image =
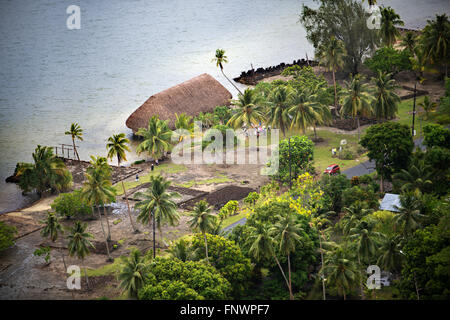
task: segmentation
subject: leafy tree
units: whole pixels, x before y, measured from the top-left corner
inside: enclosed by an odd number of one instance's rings
[[[402,40],[401,45],[405,47],[405,49],[409,50],[410,54],[414,52],[414,49],[417,44],[417,39],[413,31],[407,31],[403,37]]]
[[[433,173],[432,178],[433,184],[432,186],[433,192],[439,195],[445,195],[450,188],[450,168],[448,164],[450,163],[450,149],[443,148],[437,147],[433,147],[427,149],[424,160],[426,164],[433,168]]]
[[[208,251],[208,246],[206,233],[210,232],[214,226],[214,221],[218,217],[212,214],[212,208],[205,200],[201,200],[197,202],[192,213],[192,218],[189,222],[190,224],[190,228],[195,231],[200,231],[203,235],[205,247],[206,260],[209,262]]]
[[[361,145],[369,150],[368,155],[370,159],[375,161],[377,171],[381,178],[380,191],[383,192],[383,179],[390,179],[393,173],[403,168],[407,167],[414,145],[410,130],[406,125],[392,122],[385,122],[387,123],[377,124],[372,126],[367,129],[366,133],[360,142]]]
[[[242,93],[239,89],[225,74],[223,70],[223,65],[224,63],[228,63],[228,58],[225,54],[225,50],[221,49],[217,49],[215,53],[215,57],[212,60],[212,62],[215,62],[217,67],[220,67],[220,69],[223,75],[233,86],[241,95]]]
[[[322,48],[320,48],[318,56],[320,60],[319,63],[325,66],[328,70],[332,72],[333,79],[334,93],[334,107],[337,112],[338,102],[337,89],[335,76],[336,70],[344,68],[344,58],[346,54],[344,43],[336,38],[337,37],[333,36],[328,40],[330,41],[324,43]]]
[[[69,188],[72,182],[72,175],[67,169],[63,161],[55,155],[53,153],[53,148],[44,146],[43,148],[39,144],[32,155],[34,162],[33,164],[24,164],[18,170],[22,173],[19,182],[19,187],[25,192],[29,192],[35,189],[40,196],[49,189],[59,192]]]
[[[220,218],[223,219],[236,214],[239,209],[239,206],[238,201],[234,200],[230,200],[220,209],[219,214]]]
[[[14,245],[14,240],[16,233],[17,235],[17,230],[15,227],[7,225],[2,221],[0,221],[0,252]]]
[[[120,283],[120,287],[129,297],[136,298],[140,289],[143,287],[148,277],[147,271],[148,267],[145,258],[138,249],[133,249],[130,253],[129,258],[123,257],[122,258],[124,265],[118,277]]]
[[[306,136],[294,136],[290,138],[290,148],[287,140],[282,140],[279,145],[279,167],[278,171],[277,178],[282,181],[289,181],[289,154],[291,164],[292,178],[295,179],[297,175],[302,173],[302,172],[311,170],[313,157],[313,142]]]
[[[413,57],[411,52],[407,51],[403,51],[397,50],[391,47],[382,47],[375,52],[372,57],[366,59],[364,63],[372,72],[376,73],[380,72],[391,73],[394,75],[401,71],[407,70],[411,70],[413,66],[412,65],[411,60]]]
[[[148,280],[146,280],[145,286],[139,291],[138,296],[140,300],[163,299],[195,299],[218,300],[229,299],[231,296],[231,288],[230,284],[213,266],[197,261],[188,261],[184,262],[177,259],[170,259],[157,257],[149,264],[148,275]],[[163,288],[168,288],[167,293]]]
[[[394,118],[398,108],[398,105],[401,101],[399,96],[395,92],[396,87],[395,82],[391,74],[387,74],[380,71],[379,70],[376,78],[372,78],[371,82],[372,82],[374,89],[374,99],[373,104],[374,112],[378,120],[379,119],[392,119]]]
[[[431,147],[435,146],[450,149],[450,130],[440,125],[436,124],[428,124],[423,127],[424,137],[424,143],[427,147]]]
[[[336,212],[340,212],[343,205],[342,198],[342,194],[344,190],[350,188],[350,183],[345,175],[323,175],[321,179],[321,183],[320,184],[321,188],[324,193],[323,202],[330,205],[326,209]]]
[[[377,209],[379,206],[378,198],[376,194],[373,189],[367,186],[354,186],[343,191],[342,196],[342,202],[344,206],[349,207],[357,202],[362,203],[366,203],[368,208]]]
[[[381,27],[380,31],[381,37],[383,42],[386,46],[391,47],[395,44],[396,38],[400,36],[397,26],[403,26],[404,22],[400,18],[400,17],[390,6],[381,8]]]
[[[449,289],[450,285],[449,269],[450,271],[450,258],[449,245],[450,241],[449,226],[449,217],[448,212],[442,218],[438,225],[431,225],[423,229],[418,229],[407,241],[402,250],[405,262],[402,271],[402,278],[399,286],[402,299],[428,299],[448,300],[450,297]]]
[[[370,93],[370,89],[368,84],[363,83],[365,77],[358,75],[352,77],[350,83],[346,82],[347,88],[342,91],[341,94],[342,103],[341,114],[349,115],[355,119],[357,123],[358,127],[358,141],[360,138],[360,130],[359,117],[364,116],[368,116],[373,113],[372,104],[373,97]]]
[[[79,125],[78,123],[72,123],[70,129],[70,130],[65,132],[65,135],[70,135],[72,139],[74,151],[77,157],[78,161],[80,161],[80,159],[75,143],[75,139],[77,139],[81,141],[83,141],[83,131]]]
[[[135,151],[139,154],[143,152],[148,152],[150,156],[154,159],[158,159],[163,156],[165,152],[170,150],[170,144],[172,133],[168,126],[168,121],[160,120],[158,116],[152,116],[149,120],[147,129],[141,127],[136,133],[136,135],[143,137],[143,142],[138,145]]]
[[[219,120],[222,125],[224,125],[228,122],[232,115],[232,109],[227,106],[218,106],[216,107],[215,107],[213,112],[215,117]]]
[[[378,42],[378,36],[376,30],[369,29],[366,22],[369,16],[359,1],[347,0],[319,0],[320,4],[316,10],[304,5],[303,4],[300,20],[307,32],[307,38],[313,45],[317,49],[323,47],[332,37],[343,42],[346,52],[344,59],[346,63],[346,70],[356,74],[363,58],[371,54]]]
[[[121,161],[127,161],[126,155],[126,151],[130,151],[128,144],[131,142],[126,138],[124,133],[120,133],[108,138],[107,148],[108,152],[108,158],[112,160],[116,156],[118,168],[120,166]],[[132,228],[136,233],[137,229],[132,220],[130,207],[124,182],[122,179],[122,187],[126,201],[128,210],[128,214]]]
[[[178,222],[179,218],[177,211],[177,206],[173,199],[173,198],[181,196],[176,192],[167,191],[171,184],[172,183],[160,175],[150,177],[150,185],[146,191],[136,193],[135,196],[144,199],[135,205],[135,208],[140,211],[137,220],[143,224],[150,224],[150,219],[152,219],[153,231],[154,255],[156,254],[155,227],[157,227],[160,233],[162,241],[162,233],[161,226],[166,223],[173,226]]]
[[[244,203],[248,205],[249,206],[255,205],[259,198],[260,197],[258,193],[256,192],[251,192],[246,196],[248,197],[244,198]]]
[[[70,228],[70,232],[68,236],[68,252],[71,257],[75,256],[83,262],[86,256],[90,254],[90,249],[95,247],[94,246],[89,239],[94,237],[91,234],[87,232],[86,233],[87,223],[82,223],[79,221],[75,221],[74,225]],[[85,266],[85,274],[88,290],[89,288],[89,282]]]
[[[206,235],[208,246],[209,261],[219,272],[222,276],[230,282],[233,290],[233,297],[240,297],[246,292],[251,272],[251,265],[250,260],[244,256],[238,245],[224,237],[207,234]],[[205,247],[205,242],[203,234],[195,234],[192,239],[192,249],[198,251],[197,259],[202,259],[206,257],[203,254]]]

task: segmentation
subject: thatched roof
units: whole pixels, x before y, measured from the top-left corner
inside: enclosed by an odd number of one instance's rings
[[[196,116],[199,112],[211,112],[216,106],[223,105],[229,105],[232,97],[231,93],[216,80],[211,76],[205,73],[163,91],[152,96],[141,106],[130,115],[125,124],[135,132],[140,128],[147,128],[149,118],[157,114],[161,120],[170,120],[169,125],[173,130],[175,119],[175,112],[179,115],[182,113],[192,116]]]

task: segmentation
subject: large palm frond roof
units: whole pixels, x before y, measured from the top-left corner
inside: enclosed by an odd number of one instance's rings
[[[126,121],[126,125],[135,132],[142,128],[147,128],[149,118],[157,114],[161,120],[169,120],[169,125],[173,130],[175,122],[175,113],[179,114],[184,113],[191,116],[195,116],[201,112],[209,112],[213,111],[214,107],[221,105],[229,105],[232,97],[230,92],[209,74],[205,73],[163,91],[152,96],[142,105],[132,113]]]

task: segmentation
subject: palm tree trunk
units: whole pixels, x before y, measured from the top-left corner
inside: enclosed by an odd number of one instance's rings
[[[334,91],[334,103],[335,111],[336,115],[338,115],[337,102],[337,89],[335,75],[335,71],[333,67],[332,73],[333,77]]]
[[[321,240],[322,236],[319,232],[319,241],[321,257],[321,261],[322,271],[324,267],[323,251],[322,248],[322,244]],[[323,300],[326,300],[325,283],[324,275],[322,273],[322,282],[323,296]]]
[[[105,206],[103,204],[103,212],[106,219],[107,225],[108,234],[107,239],[109,241],[111,241],[111,235],[109,221],[106,210]]]
[[[205,250],[207,262],[209,263],[208,250],[207,239],[206,234],[207,233],[203,232],[205,245]]]
[[[87,285],[87,289],[90,290],[89,278],[88,277],[86,267],[85,265],[84,269],[85,277]]]
[[[346,300],[346,296],[345,287],[343,290],[343,296],[344,300]]]
[[[361,300],[365,300],[365,297],[363,288],[362,279],[362,274],[360,277],[360,288]],[[358,252],[358,262],[360,268],[361,266],[360,255]],[[360,271],[361,273],[361,270]]]
[[[239,88],[227,77],[223,71],[222,67],[221,70],[221,71],[223,75],[234,87],[240,94],[243,94]]]
[[[105,242],[107,254],[108,258],[107,259],[108,261],[112,261],[112,259],[110,255],[108,241],[106,233],[104,229],[103,224],[99,207],[97,206],[99,217],[101,224],[103,233],[105,238]]]
[[[314,123],[313,130],[314,128],[314,133],[315,141],[317,141],[318,137],[317,139],[316,125]]]
[[[153,236],[153,256],[155,259],[156,255],[156,244],[155,231],[156,233],[155,227],[156,223],[155,220],[155,216],[153,212],[152,219]]]
[[[275,254],[275,252],[273,255],[278,266],[280,270],[285,281],[288,288],[289,290],[290,286],[289,288],[289,283],[281,266]]]
[[[357,119],[358,133],[358,141],[360,141],[360,123],[358,115],[356,118]]]
[[[76,154],[78,161],[79,163],[80,161],[80,160],[75,144],[74,137],[72,136],[73,145],[75,154]]]
[[[290,300],[294,300],[294,297],[292,291],[291,275],[290,258],[290,254],[287,255],[288,261],[288,266],[289,282],[289,286]]]

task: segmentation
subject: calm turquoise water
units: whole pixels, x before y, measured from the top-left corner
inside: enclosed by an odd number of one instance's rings
[[[70,143],[70,138],[63,135],[72,122],[78,122],[84,130],[84,142],[80,142],[79,156],[87,160],[91,154],[106,155],[105,142],[112,133],[125,132],[131,136],[131,132],[125,125],[125,119],[151,95],[206,71],[220,81],[234,94],[235,90],[223,77],[211,61],[216,48],[225,48],[230,61],[224,68],[229,77],[238,76],[241,71],[249,69],[252,62],[255,67],[274,65],[313,55],[313,49],[305,38],[305,31],[297,21],[302,2],[310,5],[313,1],[283,0],[169,0],[165,1],[123,0],[70,1],[42,0],[0,0],[0,212],[13,210],[31,200],[22,196],[15,185],[4,183],[4,179],[13,172],[17,161],[31,161],[31,154],[37,144],[52,146],[62,143]],[[391,1],[381,2],[393,6],[402,16],[409,27],[419,27],[436,12],[448,11],[448,1],[442,0],[426,1]],[[66,7],[74,3],[81,7],[81,30],[66,29]]]

